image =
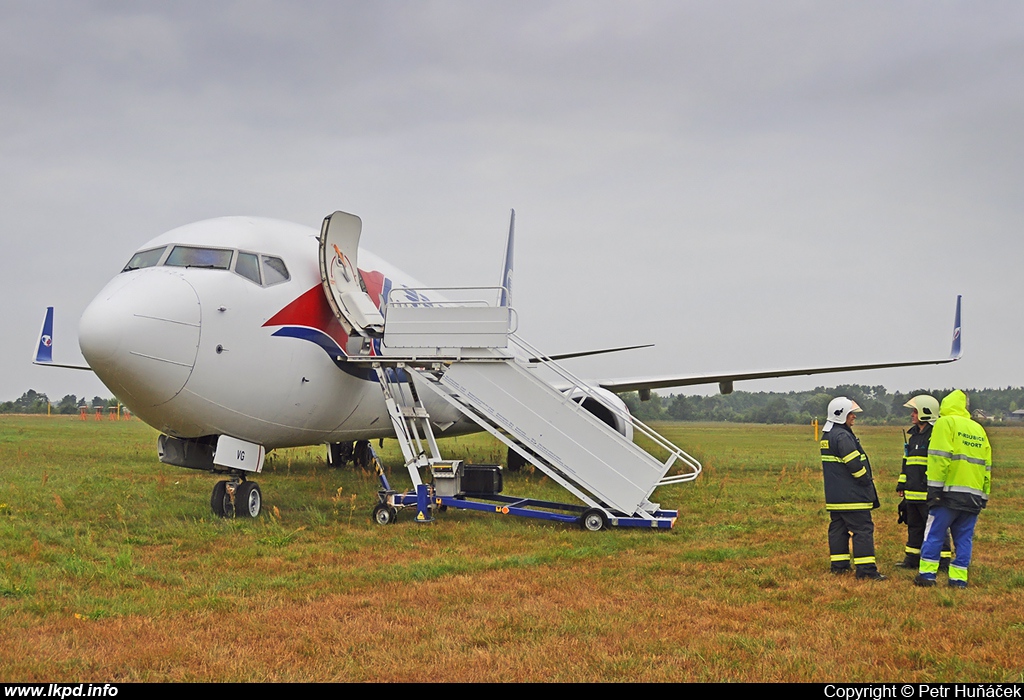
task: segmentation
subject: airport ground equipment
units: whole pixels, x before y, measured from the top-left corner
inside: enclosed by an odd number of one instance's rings
[[[678,514],[649,500],[657,486],[693,481],[701,471],[700,463],[515,335],[513,309],[486,303],[495,288],[399,290],[401,299],[393,291],[384,307],[382,333],[367,333],[366,341],[349,344],[355,351],[345,361],[366,365],[376,374],[414,488],[405,494],[394,491],[378,467],[382,488],[373,516],[380,525],[392,522],[401,508],[416,508],[416,522],[431,522],[436,510],[459,508],[580,524],[590,531],[609,526],[672,527]],[[480,468],[441,457],[428,414],[421,397],[430,391],[496,437],[583,502],[582,506],[506,496],[494,489],[481,491],[464,488],[467,475],[480,475]],[[620,432],[592,412],[595,404],[604,415],[616,417],[627,428]],[[650,446],[656,457],[632,441],[634,435]],[[439,298],[476,295],[460,301],[426,301]],[[492,472],[492,481],[500,483],[500,471]],[[678,473],[666,476],[676,466]]]

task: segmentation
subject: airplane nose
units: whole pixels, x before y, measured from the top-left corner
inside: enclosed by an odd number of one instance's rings
[[[166,402],[179,393],[187,381],[194,366],[200,340],[201,308],[197,291],[176,271],[158,268],[123,273],[110,282],[84,311],[79,328],[79,343],[83,355],[101,380],[116,396],[133,408],[153,407]]]

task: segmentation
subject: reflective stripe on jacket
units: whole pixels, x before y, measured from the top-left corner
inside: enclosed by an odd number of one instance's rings
[[[926,473],[928,458],[928,448],[933,426],[928,423],[920,423],[911,427],[908,433],[908,439],[902,469],[896,489],[904,492],[904,497],[910,501],[925,501],[927,497],[927,484]]]
[[[820,444],[823,471],[826,507],[827,510],[869,510],[880,506],[873,482],[869,461],[858,440],[849,427],[843,424],[833,424],[832,429],[823,435]]]

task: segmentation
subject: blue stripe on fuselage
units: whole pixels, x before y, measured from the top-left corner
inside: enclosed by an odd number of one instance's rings
[[[290,337],[310,341],[324,349],[338,368],[353,377],[367,381],[377,382],[377,376],[372,369],[361,365],[350,363],[346,360],[346,354],[336,341],[324,332],[314,328],[299,326],[285,326],[274,332],[271,336]]]

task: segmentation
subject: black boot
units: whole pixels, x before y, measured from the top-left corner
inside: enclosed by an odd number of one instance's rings
[[[869,568],[866,567],[857,569],[856,578],[859,579],[882,581],[887,579],[887,577],[878,572],[876,568],[873,566]]]

